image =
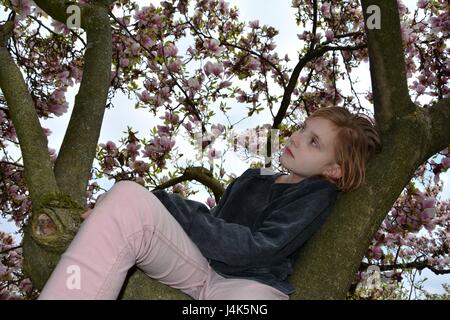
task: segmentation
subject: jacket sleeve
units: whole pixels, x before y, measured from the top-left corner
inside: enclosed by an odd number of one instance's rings
[[[214,208],[210,210],[205,204],[194,200],[187,199],[175,193],[169,193],[164,190],[157,190],[151,191],[161,202],[166,208],[182,227],[187,232],[192,223],[192,219],[197,215],[202,214],[207,215],[211,215],[217,207],[222,206],[225,202],[229,195],[231,191],[230,191],[237,178],[229,184],[224,193],[220,199],[218,204]]]
[[[231,190],[233,186],[236,182],[238,178],[236,178],[228,185],[224,193],[219,200],[219,201],[216,206],[211,209],[211,215],[215,216],[217,211],[223,206],[229,197]]]
[[[242,266],[249,266],[265,264],[284,258],[295,251],[302,245],[319,229],[334,206],[336,194],[327,189],[321,189],[295,200],[283,207],[272,212],[257,230],[253,232],[249,227],[234,223],[229,223],[222,219],[210,215],[200,214],[194,215],[188,233],[191,239],[198,245],[209,241],[210,245],[199,245],[199,249],[205,257],[231,265]]]
[[[200,202],[188,199],[186,199],[178,194],[174,193],[169,193],[164,190],[155,190],[151,192],[160,200],[160,201],[164,206],[177,221],[182,227],[186,232],[191,225],[193,217],[197,214],[209,215],[210,211],[208,207],[204,204]]]

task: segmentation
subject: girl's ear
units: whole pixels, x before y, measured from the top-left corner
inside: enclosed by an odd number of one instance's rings
[[[337,164],[332,164],[327,170],[326,168],[325,174],[330,177],[334,179],[338,179],[342,177],[342,172],[340,166]]]

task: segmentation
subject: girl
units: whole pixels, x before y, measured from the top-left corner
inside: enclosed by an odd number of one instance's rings
[[[228,186],[217,206],[210,210],[204,204],[161,190],[151,192],[133,181],[120,181],[98,200],[96,206],[82,215],[85,220],[43,289],[39,299],[116,299],[129,269],[135,265],[152,278],[182,291],[195,299],[287,299],[295,289],[288,279],[297,258],[307,240],[318,230],[332,210],[339,192],[350,192],[360,187],[364,182],[365,165],[373,153],[382,150],[378,130],[370,119],[360,115],[353,115],[342,107],[320,108],[291,136],[279,160],[289,174],[269,172],[265,169],[248,169]]]

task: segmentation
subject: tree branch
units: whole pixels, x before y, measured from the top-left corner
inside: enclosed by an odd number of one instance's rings
[[[434,273],[438,275],[445,274],[450,274],[450,269],[446,270],[439,270],[434,267],[427,264],[427,261],[420,261],[422,262],[416,261],[418,262],[413,262],[397,264],[387,265],[379,265],[381,266],[376,265],[380,268],[380,271],[386,271],[398,269],[413,269],[422,270],[426,268],[427,268]],[[372,264],[365,263],[361,263],[360,268],[360,270],[367,270],[367,268]]]
[[[173,186],[180,182],[187,181],[195,180],[201,183],[211,189],[214,194],[216,202],[217,204],[225,190],[218,180],[214,178],[208,170],[202,167],[188,167],[181,176],[170,180],[156,187],[154,190],[163,189]]]
[[[402,42],[403,44],[400,28],[400,21],[397,1],[393,0],[382,1],[368,0],[362,0],[362,6],[368,43],[370,68],[374,105],[377,106],[375,116],[377,122],[382,133],[388,131],[398,117],[412,112],[414,108],[411,104],[407,85],[406,70]],[[380,29],[368,29],[367,22],[369,17],[374,18],[376,12],[368,16],[367,8],[372,5],[381,9],[379,18],[381,25]]]
[[[12,247],[3,251],[0,252],[0,255],[2,255],[14,250],[18,249],[22,247],[21,245],[13,247]]]
[[[283,95],[283,98],[280,107],[276,116],[273,121],[272,128],[278,128],[284,118],[291,101],[292,92],[293,92],[297,84],[298,79],[301,72],[307,63],[321,56],[329,51],[342,50],[357,50],[365,48],[367,44],[360,44],[362,45],[348,46],[321,46],[311,52],[307,52],[299,61],[295,67],[290,78],[288,85]]]
[[[316,37],[317,29],[317,0],[313,0],[313,17],[312,36],[310,46],[308,52],[313,52],[317,41]]]
[[[99,137],[110,83],[112,56],[112,43],[111,28],[107,8],[99,5],[81,7],[81,24],[87,35],[87,42],[83,75],[79,91],[75,99],[74,109],[56,162],[54,171],[58,185],[62,191],[68,194],[81,205],[85,206],[85,193],[93,160],[95,156],[96,147]],[[62,21],[67,15],[61,13],[64,2],[54,1],[35,0],[38,5],[55,19]]]
[[[50,157],[48,150],[47,139],[41,126],[29,91],[20,70],[12,58],[6,46],[7,40],[13,29],[13,23],[8,21],[2,26],[0,26],[0,87],[7,102],[10,113],[19,141],[25,167],[25,179],[30,192],[31,197],[37,206],[37,203],[44,194],[58,192],[58,187],[56,182]]]
[[[442,150],[446,148],[449,144],[450,131],[450,127],[448,123],[448,119],[450,119],[450,98],[446,98],[444,99],[438,100],[435,104],[430,107],[425,109],[428,113],[428,123],[430,124],[430,128],[431,134],[428,143],[428,154],[426,155],[427,159],[428,159],[435,154],[436,150]]]
[[[50,15],[53,19],[65,24],[72,13],[68,14],[67,9],[71,4],[72,6],[76,2],[70,3],[70,1],[58,0],[37,0],[33,2],[35,2],[46,14]],[[99,8],[103,8],[105,11],[113,1],[111,0],[101,0],[99,1],[95,1],[95,4],[89,5],[91,4],[77,5],[80,9],[81,17],[80,21],[81,25],[80,27],[86,30],[93,28],[99,23],[97,15],[95,13]]]

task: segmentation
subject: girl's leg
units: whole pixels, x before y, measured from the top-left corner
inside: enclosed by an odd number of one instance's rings
[[[273,287],[253,280],[237,278],[225,278],[213,271],[208,277],[207,281],[201,293],[200,299],[209,300],[289,300],[289,296]]]
[[[92,213],[82,224],[76,236],[60,260],[38,299],[116,299],[122,286],[128,270],[135,264],[150,277],[170,286],[179,289],[197,299],[211,269],[207,261],[182,228],[154,194],[138,184],[130,181],[122,181],[115,184],[95,207]]]

